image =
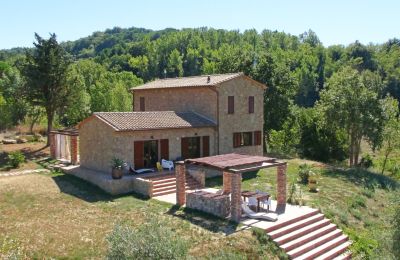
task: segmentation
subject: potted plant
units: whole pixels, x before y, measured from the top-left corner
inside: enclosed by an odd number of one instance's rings
[[[318,192],[317,186],[317,182],[316,175],[315,173],[311,171],[310,173],[311,173],[308,179],[308,183],[309,191],[312,192]]]
[[[123,164],[124,164],[123,160],[122,160],[118,158],[114,157],[111,162],[112,170],[112,178],[115,179],[121,179],[123,175]]]

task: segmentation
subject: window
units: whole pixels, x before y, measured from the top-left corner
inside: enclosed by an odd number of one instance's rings
[[[262,136],[261,131],[255,131],[254,134],[254,145],[261,145],[262,143]]]
[[[254,143],[252,142],[253,134],[252,132],[251,132],[243,132],[239,133],[234,133],[233,136],[233,146],[234,148],[244,146],[250,146]]]
[[[140,111],[145,111],[145,98],[144,97],[140,97]]]
[[[248,101],[249,111],[250,115],[252,113],[254,113],[254,96],[249,96]]]
[[[228,96],[228,114],[233,114],[234,112],[234,96]]]

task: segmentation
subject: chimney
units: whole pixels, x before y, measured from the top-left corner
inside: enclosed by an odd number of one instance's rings
[[[207,83],[210,83],[210,75],[208,75],[207,79]]]

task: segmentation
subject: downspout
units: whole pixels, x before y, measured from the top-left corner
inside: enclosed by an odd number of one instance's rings
[[[216,89],[216,87],[212,87],[214,88],[209,88],[216,93],[217,99],[217,127],[216,125],[217,129],[217,155],[221,154],[220,153],[220,142],[219,137],[220,139],[219,130],[219,115],[220,117],[219,112],[219,93]]]

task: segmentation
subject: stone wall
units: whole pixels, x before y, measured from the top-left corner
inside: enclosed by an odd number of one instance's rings
[[[153,189],[153,185],[151,181],[145,179],[139,178],[135,178],[133,181],[133,191],[146,197],[152,197]]]
[[[180,88],[153,89],[143,90],[134,90],[134,111],[140,111],[139,107],[140,105],[140,97],[145,97],[145,111],[175,111],[179,112],[192,111],[199,113],[215,121],[217,120],[217,111],[216,107],[217,99],[217,93],[208,87],[184,87]]]
[[[201,184],[201,187],[205,187],[205,181],[206,175],[204,167],[200,167],[195,165],[186,165],[186,172],[191,176],[199,183]]]
[[[262,87],[254,85],[254,84],[244,77],[240,77],[240,78],[222,83],[217,89],[219,93],[219,154],[233,153],[231,152],[242,153],[252,155],[263,155],[263,149],[262,145],[254,146],[246,146],[235,148],[233,148],[233,133],[238,132],[246,132],[263,131],[263,124],[264,110],[263,97],[264,90]],[[234,114],[228,114],[228,96],[234,96]],[[254,96],[254,113],[249,114],[248,109],[248,100],[249,96]]]
[[[230,199],[228,195],[218,195],[211,193],[200,191],[198,192],[186,193],[186,207],[198,210],[220,217],[225,218],[229,216],[230,212]]]
[[[156,140],[165,139],[169,140],[169,160],[175,160],[181,156],[181,137],[210,136],[210,155],[215,155],[216,151],[214,143],[216,138],[216,131],[213,127],[201,128],[170,129],[160,130],[139,131],[125,132],[116,132],[109,126],[94,116],[93,118],[82,124],[79,130],[80,134],[79,142],[80,158],[80,164],[84,167],[100,171],[107,172],[111,171],[110,162],[114,156],[120,158],[134,167],[134,141]],[[202,146],[202,142],[199,143]],[[202,152],[202,147],[200,149]]]

